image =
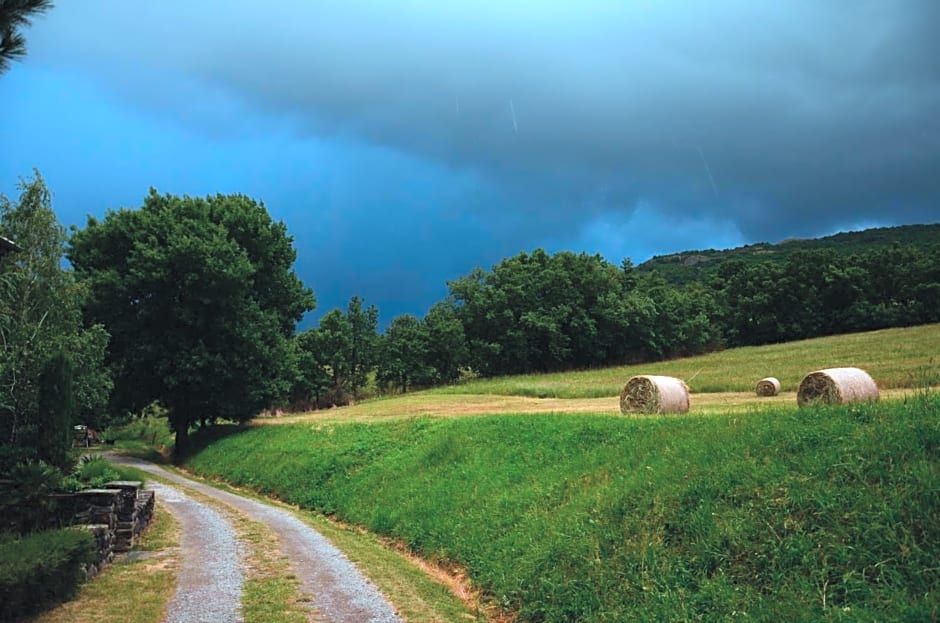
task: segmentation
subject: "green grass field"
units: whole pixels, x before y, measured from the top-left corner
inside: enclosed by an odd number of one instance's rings
[[[776,376],[781,382],[784,390],[795,391],[801,379],[808,373],[821,368],[853,366],[867,370],[882,389],[940,384],[940,324],[915,327],[827,337],[775,345],[731,349],[705,355],[656,363],[573,372],[517,376],[477,380],[456,386],[434,389],[431,393],[489,394],[567,398],[590,398],[619,395],[627,379],[636,374],[660,374],[686,379],[692,393],[752,392],[758,380],[767,376]]]
[[[737,350],[644,366],[487,380],[294,417],[264,420],[281,426],[231,427],[189,460],[188,467],[201,474],[242,485],[399,541],[428,560],[460,567],[488,601],[520,621],[931,621],[940,617],[940,399],[934,353],[940,352],[940,324]],[[798,410],[791,394],[804,374],[819,368],[847,365],[866,368],[885,391],[882,402]],[[693,414],[626,419],[608,402],[635,373],[669,374],[691,379]],[[779,377],[790,396],[767,400],[753,397],[754,382],[765,374]]]
[[[940,599],[940,398],[926,394],[899,401],[820,409],[771,408],[746,415],[633,419],[604,415],[521,415],[451,418],[420,418],[376,424],[259,426],[216,440],[187,464],[199,473],[224,479],[398,539],[427,558],[460,564],[489,598],[524,621],[729,620],[831,621],[936,620]]]

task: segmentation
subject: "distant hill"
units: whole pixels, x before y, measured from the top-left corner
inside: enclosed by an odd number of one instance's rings
[[[860,231],[841,233],[820,238],[800,239],[788,239],[776,244],[768,243],[757,243],[726,250],[702,250],[655,256],[637,267],[639,271],[649,272],[655,270],[671,283],[679,285],[703,279],[715,272],[724,261],[735,259],[751,263],[766,261],[782,261],[797,251],[807,250],[830,249],[840,254],[850,255],[878,248],[889,247],[897,243],[914,246],[923,249],[940,249],[940,223],[935,224],[874,228]]]

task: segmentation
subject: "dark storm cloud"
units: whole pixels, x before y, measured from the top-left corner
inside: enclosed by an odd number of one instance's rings
[[[241,132],[236,116],[193,102],[184,81],[175,89],[153,76],[180,76],[238,96],[245,107],[280,116],[303,136],[350,138],[379,144],[460,170],[471,170],[504,189],[510,199],[485,209],[516,212],[499,217],[505,226],[520,222],[533,234],[551,234],[590,220],[628,214],[642,201],[663,213],[726,220],[753,239],[813,234],[864,221],[899,222],[935,220],[940,212],[940,4],[934,0],[831,2],[674,1],[332,2],[165,1],[160,3],[88,0],[60,5],[34,33],[36,54],[48,62],[74,62],[138,103],[210,133]]]

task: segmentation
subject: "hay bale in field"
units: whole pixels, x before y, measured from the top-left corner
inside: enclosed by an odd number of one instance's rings
[[[637,413],[686,413],[689,409],[690,403],[688,386],[682,380],[673,377],[650,375],[639,375],[631,378],[623,388],[620,398],[620,406],[622,414]]]
[[[879,400],[879,391],[875,382],[867,372],[858,368],[847,367],[826,369],[813,372],[805,376],[801,382],[798,391],[797,400],[800,407],[818,403],[833,404],[842,404],[860,401],[868,401]]]
[[[758,381],[756,388],[756,392],[758,396],[766,397],[770,397],[778,395],[781,389],[780,381],[774,377],[767,377]]]

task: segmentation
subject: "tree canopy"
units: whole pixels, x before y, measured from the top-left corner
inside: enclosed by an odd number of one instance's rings
[[[639,280],[629,261],[619,268],[597,255],[562,252],[552,255],[538,249],[502,261],[489,272],[478,270],[449,283],[455,316],[463,326],[472,367],[487,375],[550,371],[576,367],[588,367],[665,356],[702,348],[710,342],[708,322],[688,325],[682,335],[667,335],[673,329],[660,319],[678,317],[698,305],[687,294],[654,279]]]
[[[381,344],[376,375],[377,383],[383,388],[398,387],[403,393],[415,386],[428,386],[434,384],[434,371],[428,363],[428,353],[430,346],[430,336],[424,324],[414,315],[404,314],[394,318],[385,332]]]
[[[61,466],[65,464],[72,422],[97,425],[103,423],[102,416],[111,388],[111,380],[103,364],[108,337],[101,325],[83,326],[80,304],[84,294],[71,272],[61,266],[67,236],[51,208],[51,196],[41,176],[37,172],[33,179],[20,182],[21,195],[15,203],[0,195],[0,235],[17,242],[19,250],[0,257],[0,444],[6,457],[0,457],[1,468],[21,460],[40,459]]]
[[[540,249],[502,260],[488,271],[479,268],[449,283],[450,293],[434,314],[446,309],[460,325],[459,333],[429,336],[410,320],[393,321],[385,335],[386,354],[392,356],[379,375],[389,381],[409,370],[414,378],[425,378],[420,368],[426,364],[414,352],[460,353],[458,364],[446,366],[452,371],[466,365],[486,376],[592,367],[689,355],[724,347],[785,341],[839,333],[940,321],[940,245],[879,244],[850,254],[839,248],[802,248],[777,259],[760,262],[731,257],[698,280],[676,285],[656,271],[638,270],[627,260],[618,268],[597,255],[562,252],[551,255]],[[452,381],[456,376],[432,376],[435,383]]]
[[[318,326],[298,335],[295,341],[295,354],[300,367],[292,392],[292,400],[297,404],[314,404],[320,406],[346,405],[351,400],[359,397],[361,390],[368,384],[370,375],[375,368],[379,354],[379,337],[377,333],[378,311],[374,304],[366,307],[364,301],[356,296],[350,299],[345,312],[337,308],[329,311],[320,320]]]
[[[156,400],[166,407],[177,438],[177,452],[185,452],[189,427],[221,418],[243,421],[287,397],[294,375],[291,339],[302,314],[315,306],[315,299],[291,269],[296,255],[284,224],[273,222],[264,206],[244,195],[218,195],[200,198],[159,194],[153,188],[140,209],[109,211],[102,222],[90,217],[85,228],[74,233],[68,255],[79,277],[91,291],[85,310],[90,320],[102,323],[113,336],[108,358],[115,378],[113,409],[137,411]]]

